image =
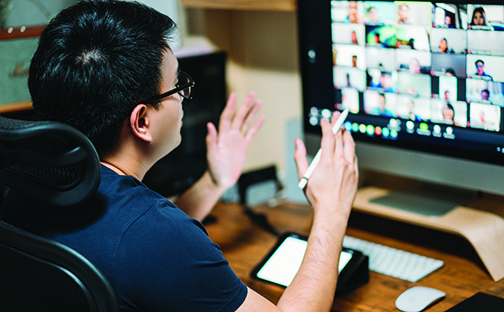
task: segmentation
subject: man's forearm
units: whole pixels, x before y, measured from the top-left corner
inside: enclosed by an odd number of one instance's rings
[[[327,217],[315,217],[313,225],[308,241],[308,245],[303,262],[296,276],[284,293],[280,299],[277,306],[283,311],[330,311],[334,298],[338,274],[339,259],[342,248],[343,237],[345,233],[348,219],[335,216],[329,216]]]
[[[191,217],[201,221],[208,215],[222,195],[225,190],[219,188],[214,184],[208,171],[206,171],[200,179],[190,188],[185,192],[176,198],[174,202],[178,207]]]

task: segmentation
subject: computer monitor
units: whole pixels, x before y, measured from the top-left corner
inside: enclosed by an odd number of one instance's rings
[[[320,119],[331,116],[332,111],[350,108],[350,113],[345,126],[352,134],[357,143],[357,153],[360,167],[433,183],[437,186],[446,186],[504,195],[504,124],[503,119],[504,93],[504,5],[499,0],[485,0],[483,4],[468,0],[435,2],[415,1],[320,1],[298,0],[298,19],[303,98],[303,126],[308,153],[314,155],[320,146]]]
[[[178,57],[179,68],[188,74],[194,79],[193,98],[182,103],[184,112],[183,123],[181,130],[181,144],[169,154],[157,162],[146,174],[143,181],[147,186],[166,197],[174,196],[184,192],[200,178],[207,169],[206,148],[207,123],[211,122],[218,127],[220,115],[225,106],[227,98],[226,83],[226,52],[213,52],[194,55],[183,54]]]

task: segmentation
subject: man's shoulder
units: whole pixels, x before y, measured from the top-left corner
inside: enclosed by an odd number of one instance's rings
[[[101,180],[99,188],[97,192],[98,196],[106,197],[109,205],[121,205],[148,206],[153,203],[157,203],[163,205],[167,205],[175,208],[176,206],[167,199],[158,193],[152,190],[140,181],[132,176],[119,175],[106,167],[102,166]]]
[[[187,215],[168,199],[149,188],[139,180],[131,176],[118,175],[105,170],[102,173],[102,180],[96,196],[96,202],[101,201],[106,206],[108,221],[114,223],[114,226],[120,227],[123,236],[128,232],[139,234],[142,236],[155,236],[165,232],[169,228],[173,231],[185,232],[188,228],[193,229],[201,228],[206,236],[206,232],[201,224]]]

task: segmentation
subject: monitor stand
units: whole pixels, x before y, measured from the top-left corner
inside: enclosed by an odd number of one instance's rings
[[[485,194],[471,198],[468,193],[455,189],[449,196],[440,196],[448,194],[444,188],[439,188],[439,192],[432,192],[432,186],[423,187],[413,186],[400,182],[394,187],[385,183],[383,179],[373,181],[381,183],[369,184],[359,188],[354,203],[354,210],[374,215],[462,236],[470,242],[486,267],[492,279],[496,282],[504,278],[504,224],[504,198],[500,196]],[[457,198],[459,191],[461,196]]]
[[[463,204],[475,197],[475,192],[457,188],[446,187],[437,185],[423,184],[421,186],[410,190],[400,190],[392,191],[383,196],[370,199],[371,203],[402,210],[418,214],[425,216],[436,217],[444,215],[450,211]]]

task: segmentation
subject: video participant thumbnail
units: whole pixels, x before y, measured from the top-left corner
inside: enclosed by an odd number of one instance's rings
[[[448,53],[465,54],[468,48],[467,45],[467,31],[463,30],[455,29],[432,29],[431,33],[430,42],[430,51],[438,53]]]
[[[430,119],[431,109],[431,103],[429,98],[417,98],[412,96],[406,95],[397,95],[397,116],[401,118],[410,120],[415,121],[427,121]]]
[[[500,131],[501,115],[501,107],[493,105],[476,103],[472,103],[470,106],[470,126],[473,128],[477,128],[492,131]]]
[[[431,99],[431,121],[437,123],[452,125],[462,127],[467,127],[467,110],[468,104],[462,101],[450,102],[442,99]]]
[[[397,28],[396,39],[396,48],[401,49],[407,49],[423,51],[430,51],[429,34],[429,28],[425,27],[411,26],[402,26]]]
[[[397,28],[393,26],[366,26],[366,46],[370,46],[380,48],[396,48],[396,38]]]
[[[335,61],[335,66],[343,66],[357,68],[361,70],[366,70],[366,65],[365,56],[366,56],[364,47],[358,46],[338,44],[333,44],[333,53]]]
[[[402,72],[407,72],[411,74],[431,74],[431,53],[427,52],[408,50],[396,50],[396,67],[397,71]]]
[[[366,114],[378,116],[389,117],[396,117],[396,107],[397,95],[393,93],[381,93],[377,91],[371,90],[366,90],[364,94],[364,110]]]
[[[333,72],[334,82],[335,88],[339,88],[339,89],[347,87],[348,88],[352,88],[356,89],[360,91],[364,91],[366,87],[366,75],[365,71],[355,68],[351,67],[335,66],[333,68]]]
[[[404,25],[427,26],[431,26],[431,18],[432,10],[431,3],[427,2],[409,2],[395,1],[397,16],[396,21],[397,25]]]
[[[466,78],[466,55],[462,54],[452,54],[436,53],[432,53],[432,75],[437,76],[455,76],[459,78]]]
[[[342,88],[341,91],[342,97],[341,106],[337,105],[336,104],[336,108],[342,110],[348,108],[349,108],[351,113],[357,114],[360,111],[359,106],[359,95],[357,90],[352,88]]]
[[[367,86],[371,89],[375,89],[380,92],[392,92],[392,93],[396,92],[397,74],[395,71],[389,72],[385,71],[381,71],[378,69],[368,69],[367,74]]]
[[[451,102],[457,101],[458,97],[458,82],[456,77],[442,76],[438,78],[439,84],[438,93],[438,98]]]
[[[467,77],[470,78],[487,80],[491,81],[504,82],[504,71],[502,70],[504,67],[504,57],[500,56],[473,55],[467,55]]]
[[[396,49],[385,49],[370,47],[366,47],[366,64],[368,69],[374,68],[389,72],[396,71],[395,62],[395,57]]]
[[[396,25],[396,10],[394,2],[390,1],[365,1],[364,4],[365,16],[364,21],[366,25],[374,25],[378,26],[389,25]]]
[[[468,16],[471,17],[468,22],[468,29],[481,30],[504,31],[504,10],[502,5],[483,5],[475,4],[473,5],[468,5],[467,10]]]
[[[331,13],[332,21],[335,22],[349,23],[353,23],[364,24],[364,7],[362,1],[331,1]]]
[[[332,23],[332,37],[333,43],[341,44],[356,45],[360,45],[365,46],[365,29],[364,25],[354,24]]]
[[[431,97],[431,75],[424,75],[412,74],[405,72],[399,72],[398,74],[397,91],[398,93],[424,97]]]
[[[500,56],[504,56],[504,32],[490,31],[472,30],[467,32],[467,37],[468,53],[472,54],[485,55]]]
[[[466,95],[467,101],[473,103],[473,102],[496,105],[504,107],[504,83],[498,82],[487,81],[478,79],[466,79]]]
[[[433,8],[432,23],[433,27],[438,28],[447,28],[458,29],[467,28],[467,25],[461,25],[459,21],[460,21],[460,13],[462,6],[465,12],[465,6],[460,4],[444,3],[433,3]]]

